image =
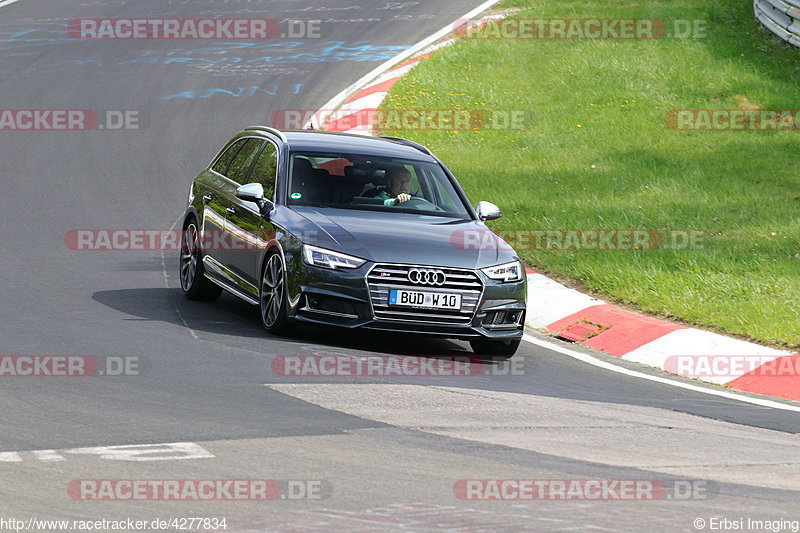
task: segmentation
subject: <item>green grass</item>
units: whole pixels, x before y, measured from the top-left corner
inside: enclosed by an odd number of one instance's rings
[[[413,131],[399,130],[383,132],[416,140],[430,146],[454,172],[473,201],[488,200],[501,206],[505,217],[490,224],[494,229],[637,228],[703,232],[703,249],[643,251],[576,251],[518,250],[528,264],[567,283],[659,315],[752,338],[773,345],[800,347],[800,130],[776,132],[695,132],[668,130],[664,116],[672,109],[736,109],[753,105],[765,109],[800,109],[800,53],[759,28],[754,19],[750,0],[652,0],[643,5],[612,0],[514,0],[504,6],[528,8],[513,16],[524,18],[646,18],[707,20],[708,32],[704,38],[635,41],[499,40],[465,39],[433,55],[396,84],[382,108],[524,110],[535,118],[524,130]]]

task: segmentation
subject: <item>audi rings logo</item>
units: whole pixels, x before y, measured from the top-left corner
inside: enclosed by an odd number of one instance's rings
[[[411,283],[415,284],[437,286],[443,286],[446,280],[446,276],[444,272],[440,270],[426,269],[420,269],[414,268],[408,271],[408,279]]]

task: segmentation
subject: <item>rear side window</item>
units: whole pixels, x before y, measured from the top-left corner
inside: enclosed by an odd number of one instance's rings
[[[268,141],[257,161],[250,178],[249,181],[259,183],[263,186],[265,198],[272,198],[274,194],[276,176],[277,176],[278,155],[276,146]]]
[[[242,148],[236,155],[231,163],[226,176],[233,181],[242,184],[247,177],[249,171],[264,141],[259,139],[251,138],[246,140]]]
[[[230,146],[218,160],[212,169],[222,175],[227,175],[228,169],[232,161],[247,140],[243,139],[236,142]]]

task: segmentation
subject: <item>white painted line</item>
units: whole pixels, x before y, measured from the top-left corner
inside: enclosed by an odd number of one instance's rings
[[[65,461],[66,458],[60,453],[81,455],[94,455],[101,459],[108,460],[141,462],[146,461],[159,461],[215,458],[213,454],[198,444],[190,442],[173,443],[91,447],[63,450],[59,453],[55,450],[34,450],[22,452],[0,452],[0,462],[22,462],[21,453],[31,453],[36,460],[44,462]]]
[[[164,277],[165,288],[170,289],[170,284],[169,280],[170,276],[167,270],[165,252],[163,248],[160,251],[163,277]],[[176,303],[175,302],[174,309],[179,319],[194,339],[200,339],[197,333],[188,325]],[[172,232],[183,219],[183,215],[180,215],[169,229],[168,232]]]
[[[419,60],[412,61],[404,66],[388,71],[374,79],[369,85],[370,86],[376,85],[390,80],[403,78],[406,75],[415,67],[419,64]],[[363,87],[367,89],[367,86]]]
[[[67,460],[61,455],[54,450],[37,450],[32,452],[36,458],[40,461],[48,462],[61,461]]]
[[[0,8],[3,7],[10,5],[20,0],[2,0],[4,1],[0,1]]]
[[[614,372],[692,391],[765,407],[796,412],[800,412],[800,406],[790,405],[765,399],[753,398],[731,392],[715,390],[657,376],[650,375],[625,368],[598,359],[590,355],[568,349],[554,343],[536,338],[526,333],[522,339],[526,341],[549,350],[555,351],[597,367]]]
[[[353,101],[342,106],[339,111],[333,114],[333,118],[342,118],[349,115],[345,111],[352,111],[351,115],[367,109],[376,109],[388,93],[386,92],[376,92]]]
[[[156,461],[214,458],[213,454],[198,444],[190,442],[180,442],[178,443],[171,443],[140,445],[108,446],[80,448],[65,450],[65,453],[74,454],[85,454],[98,455],[100,459],[127,461]]]
[[[457,29],[453,22],[423,40],[418,42],[410,48],[383,63],[374,69],[354,83],[344,89],[324,105],[320,109],[335,109],[353,93],[395,65],[412,56],[421,50]],[[501,0],[487,0],[474,9],[462,16],[456,21],[462,21],[466,24],[467,20],[484,11],[500,1]],[[307,123],[304,128],[308,126]]]

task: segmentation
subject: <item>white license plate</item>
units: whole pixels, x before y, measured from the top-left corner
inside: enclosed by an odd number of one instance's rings
[[[397,289],[391,289],[389,295],[389,305],[426,308],[447,309],[451,309],[460,310],[461,304],[461,295],[456,294],[421,291],[412,291]]]

